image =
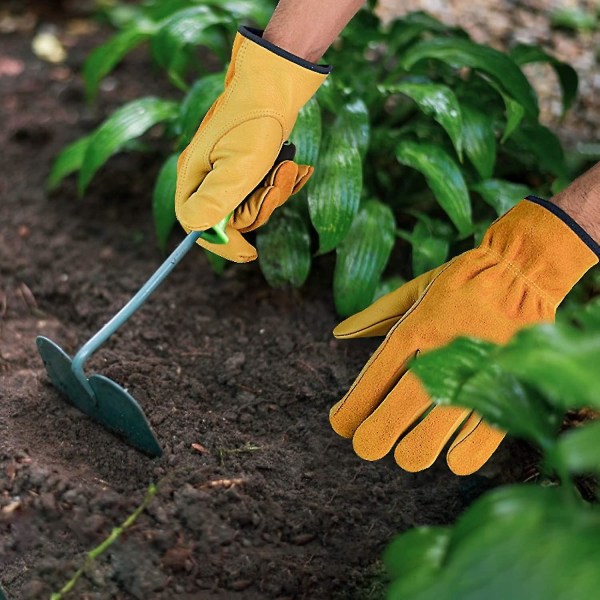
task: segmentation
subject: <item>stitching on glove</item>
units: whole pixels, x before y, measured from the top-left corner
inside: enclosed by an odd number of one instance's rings
[[[492,254],[499,259],[499,263],[504,263],[508,268],[527,282],[548,302],[556,308],[557,305],[556,299],[553,298],[533,281],[526,275],[522,271],[519,267],[509,260],[503,258],[501,254],[490,248],[487,248],[486,251]]]

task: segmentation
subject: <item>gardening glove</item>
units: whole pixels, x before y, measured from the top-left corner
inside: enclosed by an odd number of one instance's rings
[[[445,345],[458,336],[471,336],[503,344],[519,329],[532,323],[553,321],[557,306],[585,272],[598,262],[600,248],[585,231],[558,207],[542,199],[528,197],[491,225],[479,247],[462,254],[445,264],[414,279],[337,326],[333,333],[339,339],[385,335],[385,339],[363,369],[349,391],[330,411],[330,424],[339,435],[352,439],[354,451],[365,460],[379,460],[395,446],[395,461],[405,470],[415,472],[430,467],[452,436],[458,431],[447,452],[447,464],[456,475],[468,475],[478,470],[492,455],[506,434],[488,425],[475,412],[458,407],[434,406],[421,383],[407,367],[409,361],[418,354]]]
[[[208,243],[199,238],[198,243],[213,252],[235,262],[247,262],[257,258],[256,249],[243,238],[242,233],[258,227],[267,220],[271,212],[285,201],[287,192],[294,193],[306,182],[311,172],[311,167],[283,164],[270,172],[284,143],[293,129],[299,110],[313,96],[332,68],[310,63],[262,39],[260,31],[241,26],[234,42],[231,61],[226,75],[224,91],[208,111],[192,141],[179,158],[175,206],[177,218],[186,231],[202,231],[214,226],[233,212],[226,228],[229,243],[221,245]],[[266,187],[272,190],[256,189],[267,178]]]

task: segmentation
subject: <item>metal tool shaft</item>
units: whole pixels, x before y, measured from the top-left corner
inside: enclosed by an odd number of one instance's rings
[[[77,379],[93,399],[95,395],[84,372],[83,367],[92,354],[96,352],[145,302],[159,286],[203,234],[200,230],[189,233],[171,254],[123,308],[112,318],[92,337],[83,345],[73,358],[72,365],[72,371]]]

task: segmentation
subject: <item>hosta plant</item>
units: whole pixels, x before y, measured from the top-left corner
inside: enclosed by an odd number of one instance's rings
[[[586,408],[600,410],[600,302],[598,298],[594,302],[565,313],[557,325],[538,325],[520,332],[505,347],[474,339],[458,339],[447,346],[424,355],[414,362],[413,368],[437,402],[474,408],[490,422],[537,445],[543,454],[543,485],[523,484],[502,487],[483,495],[452,526],[416,528],[396,538],[386,550],[384,558],[391,580],[387,596],[389,600],[504,600],[509,597],[518,600],[584,600],[597,596],[600,588],[600,508],[595,500],[581,497],[576,482],[581,475],[600,477],[600,421],[590,421],[574,429],[560,432],[566,410]]]
[[[565,185],[570,176],[559,140],[540,122],[537,95],[520,67],[531,62],[545,62],[553,66],[562,89],[564,111],[572,105],[578,88],[576,71],[534,46],[519,45],[504,52],[473,42],[463,30],[447,26],[424,13],[413,13],[383,26],[370,3],[351,22],[323,59],[335,66],[332,76],[302,111],[291,137],[298,148],[298,160],[316,165],[316,173],[307,187],[256,234],[260,266],[269,284],[299,286],[306,280],[314,257],[335,252],[334,297],[338,313],[348,315],[367,306],[379,292],[396,284],[399,278],[381,280],[386,269],[397,275],[421,274],[476,241],[491,221],[531,191],[543,196]],[[132,146],[131,142],[159,123],[163,123],[165,162],[157,177],[152,207],[159,245],[164,247],[175,222],[173,204],[177,156],[187,144],[207,110],[222,88],[223,72],[207,72],[207,52],[225,63],[238,23],[250,21],[264,26],[275,4],[266,0],[145,0],[138,4],[120,4],[105,13],[120,32],[90,54],[83,71],[89,101],[95,98],[101,81],[133,48],[146,43],[153,61],[164,71],[167,79],[181,91],[179,101],[142,97],[121,107],[93,132],[66,148],[54,163],[49,182],[53,188],[68,174],[78,172],[80,194],[111,155]],[[412,246],[412,265],[388,264],[395,242]]]

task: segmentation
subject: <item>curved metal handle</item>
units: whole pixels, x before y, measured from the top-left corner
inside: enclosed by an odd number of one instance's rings
[[[94,393],[88,381],[83,369],[85,363],[93,353],[97,351],[108,339],[115,332],[138,310],[170,273],[173,269],[195,244],[198,239],[202,238],[211,243],[222,244],[229,242],[225,230],[231,215],[231,213],[219,223],[207,231],[191,231],[139,290],[116,315],[111,318],[98,332],[83,345],[73,358],[72,365],[72,371],[77,379],[94,399]]]

